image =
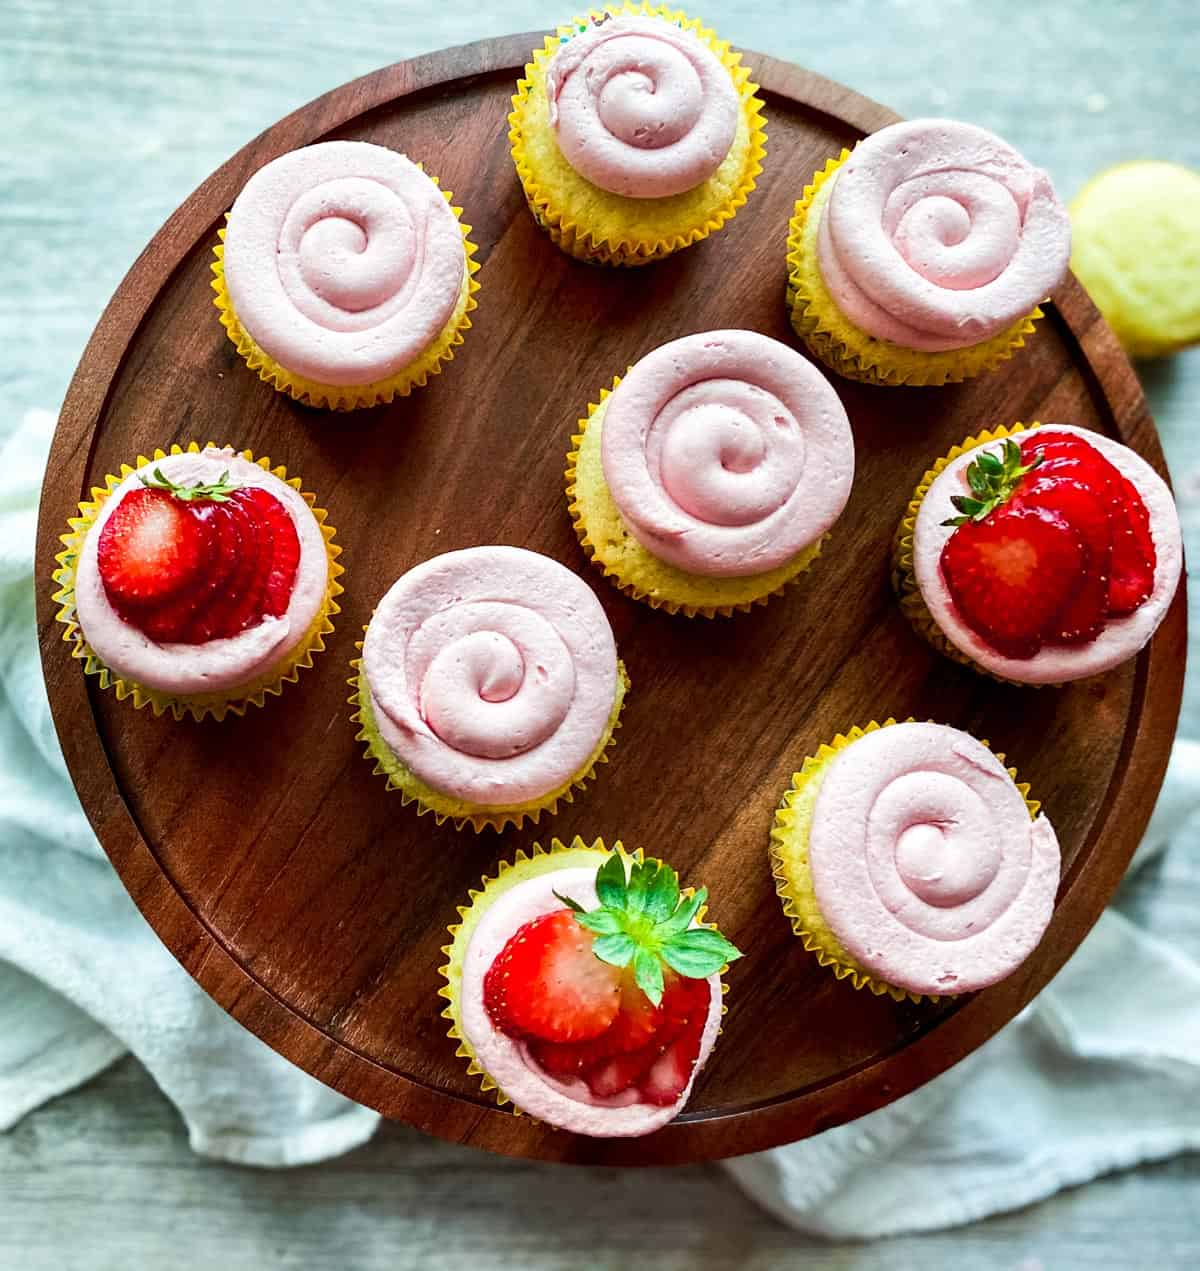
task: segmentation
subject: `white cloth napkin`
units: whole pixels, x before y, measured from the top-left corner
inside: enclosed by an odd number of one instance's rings
[[[1192,814],[1200,805],[1200,745],[1180,743],[1139,863],[1154,858],[1124,895],[1130,918],[1110,910],[1064,970],[1021,1018],[968,1060],[902,1101],[821,1137],[729,1164],[733,1178],[786,1222],[827,1235],[865,1237],[954,1224],[1030,1201],[1103,1172],[1200,1145],[1200,964],[1144,934],[1157,904],[1177,903],[1189,885],[1200,900],[1200,847]],[[0,1131],[49,1098],[82,1083],[128,1050],[137,1055],[181,1113],[196,1152],[265,1167],[302,1164],[341,1153],[369,1139],[379,1118],[321,1086],[271,1051],[219,1009],[176,963],[137,913],[89,830],[64,768],[48,711],[36,647],[31,559],[37,496],[54,420],[48,412],[31,412],[0,446],[0,755]]]

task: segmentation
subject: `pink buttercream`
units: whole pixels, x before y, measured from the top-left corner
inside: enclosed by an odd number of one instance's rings
[[[715,54],[692,33],[656,17],[619,17],[588,28],[561,46],[546,71],[546,86],[550,118],[560,149],[573,168],[591,183],[610,192],[636,198],[660,198],[684,192],[707,180],[726,158],[736,133],[740,99],[732,78]]]
[[[969,493],[965,471],[979,452],[971,451],[950,463],[933,483],[923,501],[914,528],[913,565],[921,596],[934,621],[952,644],[985,669],[1009,679],[1032,684],[1059,683],[1105,672],[1137,654],[1158,628],[1175,593],[1182,568],[1182,540],[1177,511],[1167,485],[1140,456],[1118,442],[1085,429],[1057,424],[1044,424],[1044,430],[1077,434],[1089,442],[1136,487],[1146,507],[1157,559],[1153,590],[1149,598],[1129,616],[1108,619],[1098,638],[1085,644],[1044,646],[1032,659],[1009,659],[990,647],[961,620],[941,573],[940,560],[943,547],[954,530],[940,522],[958,514],[951,502],[953,495]],[[999,453],[1001,446],[997,442],[988,448]]]
[[[1060,874],[1060,852],[1052,826],[1042,814],[1032,821],[1015,783],[995,755],[967,733],[934,723],[906,723],[883,728],[854,741],[829,762],[816,799],[809,835],[809,859],[817,903],[829,927],[852,957],[876,976],[896,986],[932,996],[980,990],[1012,972],[1035,948],[1051,917]]]
[[[1069,217],[1046,175],[998,137],[978,127],[946,119],[919,119],[889,126],[860,142],[837,172],[819,225],[818,260],[822,277],[842,313],[864,332],[912,349],[934,351],[961,348],[988,340],[1033,310],[1065,277],[1070,251]]]
[[[462,1031],[477,1060],[503,1093],[522,1111],[550,1125],[593,1137],[631,1137],[649,1134],[671,1121],[687,1102],[696,1077],[709,1056],[721,1025],[721,976],[710,976],[710,1005],[697,1062],[688,1085],[674,1105],[662,1107],[638,1102],[635,1090],[606,1099],[593,1096],[584,1082],[553,1079],[538,1067],[523,1046],[494,1027],[483,1003],[483,979],[499,952],[520,927],[540,915],[564,908],[555,891],[590,909],[598,904],[594,883],[595,868],[564,868],[522,882],[496,899],[481,918],[468,944],[463,967],[460,1003]]]
[[[293,487],[229,449],[207,448],[203,452],[172,455],[138,469],[120,483],[106,501],[85,540],[78,562],[75,590],[76,614],[85,639],[101,660],[120,676],[165,693],[189,695],[219,691],[248,683],[290,652],[307,632],[322,606],[328,581],[328,561],[323,535],[306,501]],[[225,472],[242,485],[263,487],[278,499],[288,511],[298,534],[301,552],[291,599],[282,617],[269,617],[235,636],[199,644],[158,644],[127,622],[111,606],[98,570],[97,547],[103,527],[125,493],[140,487],[139,474],[148,474],[156,467],[175,483],[214,482]]]
[[[835,391],[817,369],[794,349],[752,331],[728,330],[701,333],[664,344],[637,363],[607,400],[601,436],[604,477],[624,522],[640,543],[656,556],[696,575],[745,576],[763,572],[785,563],[831,527],[848,499],[854,468],[853,443],[847,416]]]
[[[595,595],[577,575],[545,556],[519,548],[491,546],[446,553],[416,566],[400,578],[380,601],[366,633],[362,664],[379,733],[405,766],[438,792],[486,806],[512,804],[540,797],[566,784],[584,768],[603,735],[614,705],[618,662],[611,628]]]
[[[361,385],[385,378],[416,358],[447,325],[459,299],[467,268],[463,238],[455,217],[435,183],[405,156],[373,144],[337,141],[318,144],[285,154],[257,171],[240,193],[228,217],[224,259],[226,284],[238,319],[259,346],[289,370],[328,385]]]

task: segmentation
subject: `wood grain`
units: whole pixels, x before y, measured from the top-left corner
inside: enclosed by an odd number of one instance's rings
[[[1076,283],[1064,285],[1039,337],[1001,372],[961,387],[895,392],[839,382],[859,447],[856,486],[830,549],[802,587],[759,613],[718,625],[668,618],[623,599],[586,568],[567,521],[560,478],[569,430],[602,383],[655,345],[689,331],[738,324],[790,339],[782,304],[782,246],[787,213],[803,179],[841,145],[895,118],[887,110],[798,68],[751,55],[767,100],[771,144],[760,188],[729,229],[709,242],[637,275],[584,268],[555,251],[526,213],[502,137],[512,79],[537,37],[527,34],[415,59],[353,82],[280,122],[207,180],[140,256],[93,335],[64,408],[44,489],[39,536],[40,574],[48,576],[57,537],[81,492],[142,449],[195,438],[235,441],[287,463],[328,506],[346,549],[346,614],[319,668],[265,710],[222,725],[180,725],[136,713],[84,680],[62,646],[46,592],[39,613],[47,680],[64,750],[85,808],[132,896],[181,962],[233,1015],[294,1061],[344,1093],[436,1134],[511,1154],[608,1163],[676,1162],[737,1154],[816,1132],[898,1097],[976,1048],[1039,990],[1083,937],[1118,881],[1154,803],[1178,712],[1186,631],[1182,591],[1149,651],[1105,679],[1035,693],[991,684],[936,657],[908,630],[886,588],[886,542],[926,462],[978,427],[1025,418],[1069,419],[1122,438],[1162,470],[1158,441],[1132,370]],[[435,552],[487,541],[525,544],[569,563],[598,587],[635,685],[613,762],[590,792],[540,833],[601,835],[660,852],[714,893],[714,915],[749,955],[733,972],[725,1034],[684,1117],[659,1134],[633,1143],[573,1139],[494,1109],[466,1076],[438,1016],[437,948],[466,888],[536,833],[474,839],[409,815],[361,760],[343,697],[354,638],[379,595],[402,570]],[[793,939],[773,897],[764,850],[773,807],[799,759],[841,727],[890,714],[937,718],[990,738],[1031,781],[1060,831],[1067,866],[1054,923],[1035,956],[1004,984],[964,1002],[914,1008],[857,994],[819,970]],[[340,419],[304,409],[264,387],[238,361],[210,307],[206,270],[219,219],[250,172],[279,153],[328,136],[373,140],[424,158],[465,208],[484,264],[478,321],[451,369],[409,401]]]

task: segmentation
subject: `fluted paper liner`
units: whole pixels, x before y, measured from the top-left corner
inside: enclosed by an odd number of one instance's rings
[[[1000,682],[1025,684],[999,675],[981,666],[951,642],[934,620],[923,599],[915,574],[913,562],[913,545],[916,519],[924,499],[934,481],[950,463],[974,449],[1039,427],[1040,423],[1036,421],[1029,424],[1018,423],[982,431],[977,435],[968,437],[936,462],[922,477],[893,537],[892,552],[892,581],[901,609],[919,635],[944,656]],[[1032,687],[1046,687],[1040,684]]]
[[[818,260],[817,237],[821,215],[832,186],[830,178],[850,156],[851,150],[846,149],[816,172],[796,203],[787,238],[787,306],[792,326],[817,358],[842,376],[869,384],[899,386],[933,386],[970,379],[999,365],[1022,347],[1043,312],[1039,306],[1005,330],[987,340],[961,349],[942,351],[918,351],[867,334],[842,314],[823,282]]]
[[[69,519],[70,532],[60,536],[65,549],[55,557],[58,564],[51,577],[58,586],[52,597],[60,606],[55,618],[65,626],[63,640],[72,645],[72,657],[83,662],[85,673],[98,676],[102,688],[113,687],[119,700],[130,698],[138,709],[149,705],[156,716],[170,710],[177,721],[189,713],[197,722],[210,714],[220,722],[227,714],[243,715],[249,705],[262,706],[268,694],[279,695],[285,682],[297,681],[301,670],[311,667],[314,655],[324,650],[326,637],[334,631],[332,616],[341,611],[335,599],[344,591],[337,579],[344,571],[337,559],[342,549],[333,542],[335,528],[328,523],[326,510],[315,506],[315,496],[303,490],[301,478],[288,478],[284,465],[272,466],[269,457],[255,458],[250,450],[239,451],[239,456],[277,477],[302,495],[321,531],[328,559],[326,593],[319,611],[298,644],[268,670],[246,684],[206,694],[186,695],[165,693],[120,676],[105,665],[88,644],[75,616],[74,593],[77,560],[84,540],[112,491],[136,470],[168,456],[219,447],[211,441],[203,446],[191,441],[185,448],[173,443],[169,452],[156,448],[151,459],[139,454],[134,465],[122,464],[120,475],[106,475],[104,487],[93,487],[90,500],[79,502],[80,516]]]
[[[588,10],[587,15],[557,29],[533,55],[512,99],[509,137],[513,160],[534,219],[563,251],[584,262],[616,266],[641,266],[698,242],[722,228],[745,203],[759,176],[767,148],[763,104],[738,53],[712,31],[681,11],[646,1],[639,3],[610,4]],[[605,14],[659,17],[690,31],[709,47],[730,73],[741,102],[738,130],[729,153],[718,171],[692,190],[659,199],[635,199],[602,190],[574,171],[558,149],[549,122],[544,87],[545,69],[566,38],[588,20]],[[553,183],[530,153],[529,137],[547,134],[557,170]]]
[[[450,191],[441,191],[461,227],[467,264],[455,309],[443,329],[417,357],[386,378],[361,385],[327,385],[291,371],[264,351],[246,330],[235,312],[227,287],[224,268],[225,227],[218,231],[220,243],[214,247],[212,288],[221,323],[243,360],[263,381],[300,402],[337,411],[346,411],[390,403],[397,397],[406,397],[442,370],[445,363],[453,359],[455,349],[464,342],[464,332],[472,326],[468,315],[478,306],[474,297],[480,286],[474,276],[480,266],[474,258],[477,248],[469,236],[473,227],[462,222],[462,209],[454,205]],[[436,186],[439,179],[429,176]]]
[[[784,912],[807,951],[813,952],[821,966],[829,968],[839,980],[849,980],[856,989],[867,989],[877,996],[888,995],[898,1002],[938,1001],[936,995],[923,995],[895,986],[871,974],[848,953],[827,924],[818,905],[809,865],[808,836],[816,801],[827,764],[839,753],[867,734],[898,723],[889,717],[881,724],[873,720],[862,728],[855,726],[819,747],[815,755],[806,757],[799,771],[795,772],[776,812],[770,836],[769,853],[777,890]],[[1029,811],[1031,820],[1036,819],[1041,804],[1029,798],[1029,784],[1018,782],[1016,768],[1007,768]],[[996,758],[1003,764],[1005,755],[997,753]]]
[[[578,421],[579,432],[573,436],[565,476],[569,513],[583,550],[622,591],[654,608],[689,617],[728,617],[737,612],[747,612],[781,594],[809,568],[820,553],[828,533],[776,569],[742,577],[708,577],[687,572],[653,555],[627,529],[604,479],[600,456],[600,440],[607,399],[621,381],[618,375],[610,388],[601,390],[599,403],[589,403],[587,417]]]
[[[526,1115],[509,1100],[479,1063],[461,1028],[460,996],[463,965],[470,940],[482,915],[492,903],[512,887],[532,878],[566,868],[586,866],[595,870],[615,851],[626,863],[627,872],[631,863],[644,861],[643,850],[628,852],[618,839],[609,850],[602,838],[596,838],[590,846],[577,835],[569,846],[554,837],[547,849],[535,842],[531,856],[519,848],[512,862],[500,861],[494,878],[482,877],[480,888],[469,890],[469,904],[456,906],[460,921],[447,927],[452,942],[441,949],[447,960],[438,972],[446,982],[437,993],[448,1002],[441,1015],[451,1023],[446,1036],[457,1043],[456,1056],[467,1061],[469,1074],[480,1079],[482,1091],[493,1095],[499,1106],[511,1106],[514,1115]],[[712,926],[703,922],[708,907],[703,905],[696,915],[696,925]],[[681,897],[691,897],[695,888],[681,888]],[[728,993],[728,986],[722,978],[722,993]],[[727,1009],[722,1002],[722,1017]]]
[[[404,806],[416,802],[418,815],[431,813],[439,825],[450,819],[459,831],[468,825],[477,833],[487,828],[502,832],[508,825],[519,830],[526,821],[537,825],[541,814],[556,815],[560,803],[572,803],[576,792],[581,791],[593,779],[598,766],[609,762],[608,750],[616,744],[615,732],[620,726],[620,714],[629,689],[629,680],[623,663],[619,661],[614,703],[604,733],[585,765],[561,786],[537,799],[518,804],[494,807],[476,804],[446,795],[427,785],[396,756],[379,732],[361,668],[361,658],[354,658],[350,664],[355,674],[348,682],[354,690],[348,702],[355,708],[351,721],[361,725],[355,739],[365,742],[365,758],[374,762],[374,772],[385,777],[388,789],[399,791]],[[362,641],[355,645],[361,651]]]

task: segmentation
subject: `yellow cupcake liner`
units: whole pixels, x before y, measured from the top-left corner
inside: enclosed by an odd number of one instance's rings
[[[586,16],[558,28],[532,56],[513,98],[509,137],[514,163],[532,214],[540,226],[563,251],[583,262],[630,267],[651,263],[700,241],[723,227],[745,203],[756,182],[767,149],[763,103],[738,53],[699,22],[674,9],[645,0],[641,3],[614,3],[590,9]],[[742,102],[738,126],[729,154],[714,174],[694,189],[660,199],[636,199],[603,191],[573,170],[559,149],[549,119],[544,83],[546,69],[565,38],[602,14],[661,17],[693,33],[712,50],[729,72]]]
[[[526,820],[535,825],[542,814],[556,815],[560,803],[573,803],[574,795],[594,779],[596,767],[609,762],[608,750],[616,744],[615,733],[620,726],[620,714],[629,689],[629,680],[623,663],[618,660],[618,676],[613,706],[603,734],[584,767],[558,788],[537,799],[518,804],[494,807],[475,804],[446,795],[427,785],[398,758],[379,732],[361,671],[361,658],[354,658],[350,664],[355,673],[348,682],[354,690],[348,701],[355,709],[351,720],[361,726],[355,738],[365,743],[365,758],[375,761],[374,772],[385,777],[388,790],[400,791],[403,806],[416,802],[418,815],[432,814],[439,825],[450,819],[459,831],[468,825],[477,833],[487,828],[502,832],[508,825],[519,830]],[[355,645],[361,651],[362,641]]]
[[[361,385],[326,385],[289,370],[263,350],[247,331],[236,314],[228,292],[224,267],[226,228],[218,230],[220,242],[214,248],[213,279],[211,284],[221,323],[243,360],[265,382],[303,404],[342,412],[389,403],[397,397],[406,398],[414,389],[422,387],[454,357],[456,348],[464,343],[464,332],[472,327],[468,314],[478,307],[474,297],[480,286],[474,276],[480,267],[474,258],[477,248],[469,236],[473,227],[461,222],[462,209],[453,204],[450,191],[442,191],[462,230],[467,263],[456,305],[445,326],[416,358],[386,378]]]
[[[272,467],[269,457],[255,458],[250,450],[239,451],[239,457],[256,464],[300,493],[310,508],[323,536],[328,562],[327,585],[322,605],[301,640],[278,662],[248,683],[212,693],[188,695],[166,693],[120,676],[106,666],[88,644],[76,618],[74,596],[76,565],[83,542],[112,491],[136,470],[169,456],[220,447],[209,441],[204,447],[193,441],[185,447],[173,443],[169,452],[156,448],[151,459],[140,454],[133,466],[122,464],[120,475],[106,475],[104,487],[93,487],[90,500],[79,502],[80,515],[69,519],[70,532],[59,537],[65,549],[56,556],[57,566],[51,577],[58,587],[51,598],[61,606],[55,616],[66,627],[62,639],[72,645],[71,657],[84,663],[84,673],[98,676],[102,688],[114,687],[118,700],[131,698],[136,709],[149,705],[156,717],[169,710],[177,721],[189,713],[197,722],[210,715],[220,722],[226,714],[243,715],[249,705],[264,706],[266,695],[280,695],[283,683],[298,681],[300,671],[312,666],[314,655],[324,650],[326,637],[334,631],[332,617],[341,611],[335,599],[344,591],[337,578],[345,571],[337,559],[343,549],[333,542],[335,528],[328,523],[326,510],[315,506],[315,495],[302,490],[301,478],[289,478],[283,465]]]
[[[446,1035],[457,1044],[456,1057],[467,1060],[469,1074],[480,1079],[482,1093],[492,1093],[499,1107],[510,1106],[514,1115],[527,1115],[514,1105],[481,1066],[462,1029],[460,996],[464,962],[471,938],[486,909],[512,887],[539,876],[566,868],[587,867],[596,871],[613,852],[620,855],[628,870],[633,862],[643,862],[644,854],[641,848],[629,853],[618,839],[609,850],[601,837],[589,846],[577,835],[569,845],[554,837],[547,849],[535,842],[531,856],[519,848],[512,862],[500,861],[494,878],[482,877],[480,889],[469,890],[469,904],[456,906],[460,921],[447,927],[452,942],[440,948],[447,960],[438,972],[446,982],[437,992],[448,1003],[440,1015],[451,1023]],[[696,926],[712,926],[703,922],[708,908],[705,904],[696,914]],[[695,888],[681,888],[681,897],[691,897]],[[722,979],[722,994],[728,993],[728,984]],[[723,1001],[721,1015],[725,1015],[727,1009]]]
[[[742,577],[707,577],[687,572],[653,555],[627,530],[604,479],[601,458],[601,436],[607,400],[621,379],[615,376],[612,389],[602,389],[599,403],[589,403],[587,417],[578,421],[579,433],[573,436],[565,476],[569,513],[583,550],[622,591],[656,609],[689,617],[730,617],[736,612],[747,612],[781,594],[807,570],[820,553],[827,534],[776,569]]]
[[[893,537],[892,548],[892,584],[902,611],[919,635],[941,654],[988,677],[1003,683],[1030,685],[1001,676],[977,663],[948,639],[936,622],[926,606],[917,581],[913,561],[913,545],[916,519],[925,497],[934,481],[954,460],[977,448],[1040,427],[1040,423],[1035,421],[1028,424],[1019,423],[983,431],[955,446],[923,475]],[[1046,687],[1040,683],[1031,687]]]
[[[829,762],[852,743],[873,732],[899,722],[890,716],[881,724],[873,720],[862,728],[856,726],[836,735],[831,743],[821,745],[814,756],[806,757],[778,806],[770,836],[769,852],[778,895],[784,911],[805,949],[814,954],[819,964],[832,970],[838,980],[849,980],[856,989],[866,989],[878,996],[889,996],[898,1002],[938,1001],[938,995],[922,995],[891,984],[871,974],[846,951],[820,912],[810,869],[808,851],[809,831],[817,798]],[[1029,797],[1029,784],[1018,782],[1016,768],[1007,768],[1033,820],[1040,810],[1040,803]],[[996,758],[1004,764],[1004,754],[997,753]]]
[[[817,358],[844,377],[869,384],[897,386],[933,386],[963,381],[995,368],[1022,347],[1043,312],[1039,307],[990,339],[962,349],[943,351],[918,351],[869,335],[843,315],[826,287],[818,264],[817,241],[821,215],[833,187],[830,179],[852,153],[846,149],[815,173],[795,206],[787,241],[787,307],[793,328]]]

